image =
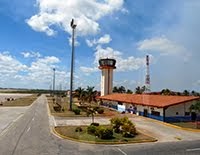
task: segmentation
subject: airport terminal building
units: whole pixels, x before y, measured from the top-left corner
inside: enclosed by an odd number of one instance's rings
[[[109,95],[101,96],[99,98],[100,100],[102,105],[111,107],[119,111],[124,111],[137,114],[143,116],[147,117],[166,122],[170,122],[187,121],[196,120],[197,114],[189,109],[191,105],[196,103],[200,99],[199,97],[191,96],[169,96],[159,95],[137,94],[124,94],[114,93]]]

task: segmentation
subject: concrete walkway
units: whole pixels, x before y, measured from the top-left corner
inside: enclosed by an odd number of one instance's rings
[[[136,126],[136,128],[145,134],[150,135],[155,138],[160,142],[178,141],[183,140],[200,140],[200,133],[193,132],[191,131],[187,131],[171,127],[166,125],[161,122],[157,121],[147,118],[139,116],[134,115],[134,116],[130,118]],[[79,126],[80,125],[87,125],[91,124],[92,120],[91,117],[68,118],[50,116],[50,124],[53,126],[58,126],[75,125]],[[101,124],[108,124],[110,123],[109,118],[97,117],[95,117],[95,122],[97,122]]]

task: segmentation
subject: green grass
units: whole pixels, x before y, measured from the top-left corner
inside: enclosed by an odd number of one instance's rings
[[[16,99],[12,101],[6,101],[2,103],[3,105],[1,106],[28,106],[32,104],[37,98],[38,97],[35,93],[34,95],[24,97]]]
[[[81,111],[80,115],[75,115],[74,112],[70,111],[69,110],[70,105],[69,104],[69,98],[65,97],[63,99],[64,102],[62,102],[62,107],[64,110],[65,111],[61,111],[59,112],[55,111],[53,107],[57,105],[53,103],[53,97],[47,97],[50,110],[50,111],[53,116],[68,117],[87,117],[87,113],[86,112],[81,110]],[[119,114],[119,112],[113,110],[107,109],[109,108],[104,108],[104,113],[102,114],[95,114],[95,117],[104,116],[104,117],[106,116],[110,117],[111,116],[115,116]],[[77,105],[73,103],[72,105],[72,109],[75,109],[79,107]],[[75,99],[73,99],[74,102],[79,102]]]
[[[196,122],[179,122],[175,123],[171,123],[171,124],[185,128],[196,129],[199,129],[200,130],[200,122],[198,122],[198,124],[199,128],[197,128],[197,126]]]
[[[86,116],[86,113],[81,111],[81,114],[79,115],[75,115],[73,111],[69,111],[69,107],[70,107],[69,103],[69,99],[66,97],[63,98],[64,102],[62,104],[62,109],[64,109],[64,111],[62,111],[58,112],[54,110],[54,106],[55,106],[57,105],[53,103],[53,97],[47,97],[50,111],[53,116],[68,117],[81,117]],[[77,105],[73,104],[72,105],[72,109],[74,109],[78,108]]]
[[[157,140],[149,136],[143,134],[139,132],[138,133],[135,137],[131,138],[126,138],[124,137],[120,134],[114,133],[114,137],[113,139],[105,140],[99,138],[87,133],[87,126],[79,126],[84,130],[81,132],[75,132],[75,129],[78,127],[76,126],[57,126],[56,128],[55,126],[55,131],[61,135],[67,137],[71,139],[83,141],[87,142],[98,143],[118,144],[125,143],[134,143],[148,141],[155,141]]]

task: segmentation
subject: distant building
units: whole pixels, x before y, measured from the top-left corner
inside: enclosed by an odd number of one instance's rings
[[[196,119],[196,115],[194,112],[190,112],[189,107],[193,104],[198,100],[200,100],[200,98],[199,97],[189,96],[168,96],[160,95],[138,94],[122,94],[115,93],[99,97],[100,100],[102,105],[108,106],[120,111],[124,110],[133,113],[143,116],[155,119],[166,122],[190,121]]]

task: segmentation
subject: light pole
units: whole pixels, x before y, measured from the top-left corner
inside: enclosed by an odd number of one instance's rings
[[[55,68],[53,68],[53,95],[55,95]]]
[[[74,62],[74,35],[75,29],[77,25],[74,23],[74,19],[73,18],[70,24],[70,25],[72,29],[72,48],[71,63],[71,69],[70,84],[70,109],[68,110],[72,111],[72,98],[73,84],[73,76]]]

